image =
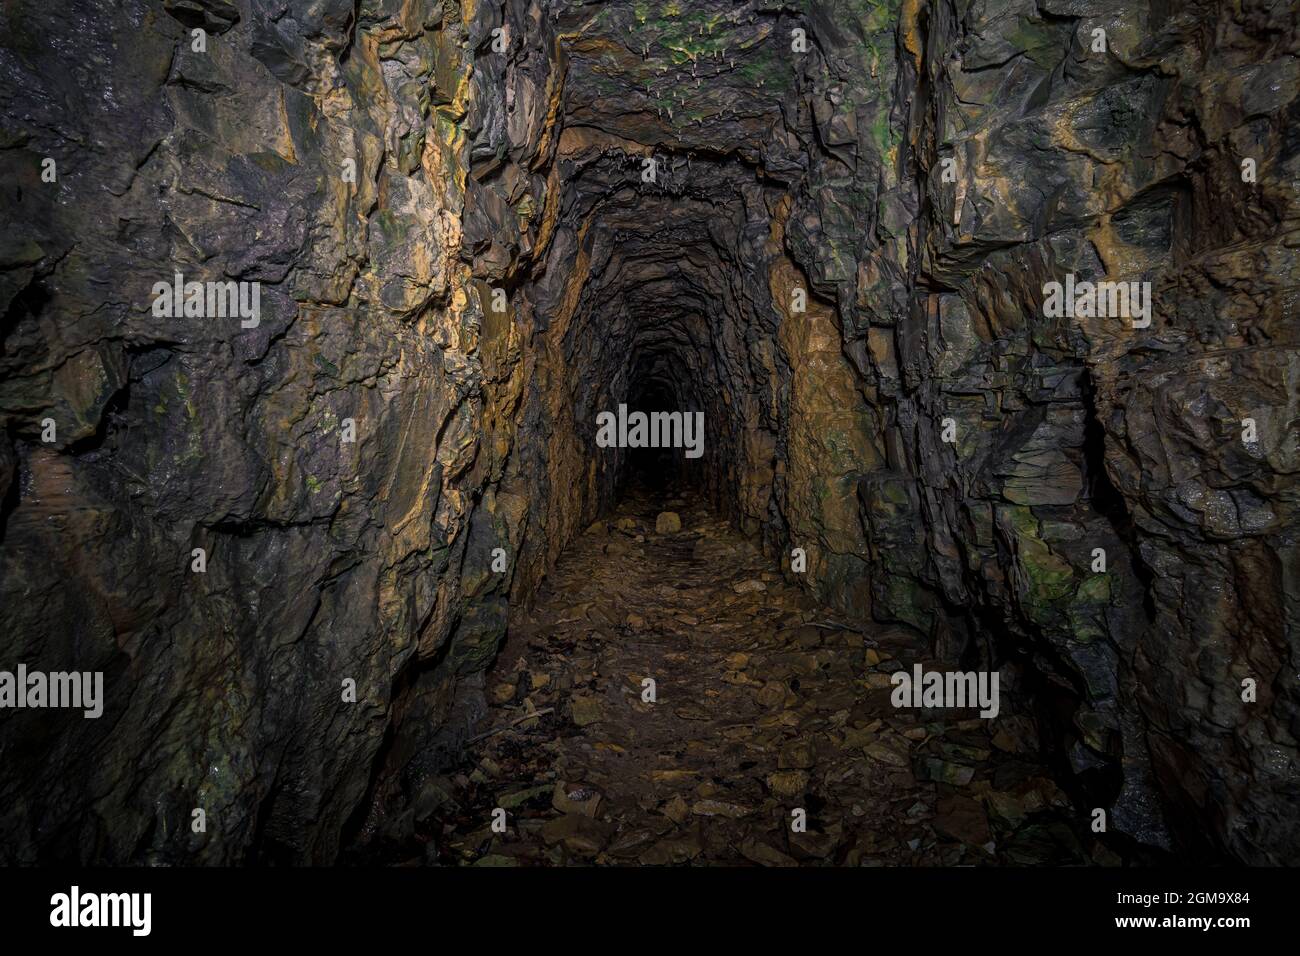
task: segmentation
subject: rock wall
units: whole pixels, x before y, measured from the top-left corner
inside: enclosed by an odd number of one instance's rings
[[[623,402],[661,402],[706,413],[706,453],[683,472],[788,569],[791,549],[805,549],[809,571],[790,577],[861,620],[917,627],[945,658],[1000,668],[1033,701],[1081,812],[1108,807],[1115,831],[1145,847],[1265,864],[1297,859],[1296,432],[1294,299],[1296,18],[1286,5],[1035,0],[841,0],[701,2],[126,0],[61,10],[23,0],[0,11],[0,204],[7,227],[0,259],[0,664],[105,672],[105,717],[91,722],[48,711],[8,712],[0,729],[0,859],[226,863],[335,861],[343,845],[385,826],[474,724],[511,604],[525,602],[569,541],[613,503],[629,459],[595,447],[596,415]],[[1043,287],[1068,275],[1152,284],[1150,325],[1112,316],[1048,317]],[[184,280],[259,282],[261,320],[154,315],[154,283]],[[214,822],[200,835],[189,824],[197,807]]]
[[[1294,148],[1286,133],[1295,105],[1295,10],[1271,4],[1042,3],[932,4],[925,13],[925,46],[902,73],[917,76],[908,137],[917,170],[918,235],[906,271],[907,320],[893,324],[893,349],[870,350],[879,373],[901,382],[890,397],[908,452],[929,557],[919,579],[949,603],[977,609],[984,623],[1026,649],[1041,676],[1067,686],[1079,705],[1058,733],[1087,805],[1113,806],[1112,824],[1147,843],[1261,864],[1295,861],[1297,846],[1296,554],[1295,326],[1289,317],[1296,296]],[[1043,286],[1069,272],[1084,280],[1150,282],[1150,321],[1109,317],[1045,318]],[[950,415],[959,425],[956,446],[935,441],[939,422]],[[956,183],[942,181],[946,158],[955,159]],[[1097,547],[1105,550],[1106,571],[1094,574]],[[1248,677],[1258,698],[1242,700]]]
[[[394,718],[395,695],[437,668],[429,708],[446,709],[459,665],[482,657],[478,631],[503,603],[502,585],[484,575],[487,543],[510,533],[514,502],[494,491],[513,385],[489,349],[465,235],[476,190],[466,174],[496,121],[480,101],[500,102],[501,77],[471,65],[493,17],[451,4],[128,2],[9,5],[3,13],[4,222],[0,470],[6,490],[0,580],[5,665],[105,671],[105,717],[72,722],[49,710],[6,713],[1,799],[6,863],[65,859],[168,862],[329,861],[369,785],[372,766]],[[259,281],[261,321],[155,316],[151,287],[178,272],[188,281]],[[212,821],[204,835],[190,828],[195,807]],[[42,182],[43,158],[56,160],[56,181]],[[342,704],[344,680],[356,682],[356,704]],[[193,572],[193,549],[205,550],[206,573]],[[55,442],[41,441],[44,419],[57,423]]]

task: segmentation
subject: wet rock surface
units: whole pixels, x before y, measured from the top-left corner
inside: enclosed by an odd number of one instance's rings
[[[502,655],[486,677],[491,703],[463,763],[413,785],[414,793],[437,794],[410,820],[397,803],[376,813],[358,859],[474,866],[598,865],[961,865],[1119,863],[1120,857],[1091,841],[1042,761],[1031,718],[1005,711],[988,721],[972,710],[900,709],[890,705],[890,672],[928,661],[923,637],[907,627],[875,627],[864,634],[775,573],[759,550],[696,501],[669,501],[683,518],[680,531],[655,532],[657,502],[634,495],[579,536],[544,586],[533,611],[515,613]],[[495,809],[505,810],[503,833],[491,829]],[[792,827],[792,812],[806,813],[806,829]]]

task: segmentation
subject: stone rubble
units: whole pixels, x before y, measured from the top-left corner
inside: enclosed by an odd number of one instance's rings
[[[896,709],[890,704],[888,673],[924,658],[925,639],[907,627],[877,627],[864,634],[771,570],[768,558],[700,504],[681,508],[681,530],[636,541],[632,531],[656,521],[654,501],[635,496],[581,534],[548,580],[532,612],[518,612],[489,683],[507,689],[480,720],[481,728],[512,727],[473,746],[461,768],[426,784],[438,795],[436,811],[377,835],[369,850],[384,860],[482,866],[609,865],[956,865],[1117,863],[1119,858],[1092,841],[1039,757],[1024,715],[1005,712],[992,722],[962,711]],[[554,709],[529,728],[514,724],[519,714],[542,706]],[[506,833],[493,833],[489,823],[496,806],[508,810]],[[807,810],[807,832],[791,832],[791,810]],[[654,679],[654,702],[644,699],[644,679]]]

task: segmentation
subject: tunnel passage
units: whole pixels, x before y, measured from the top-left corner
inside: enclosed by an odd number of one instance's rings
[[[764,247],[770,229],[765,202],[777,203],[782,189],[754,182],[754,171],[738,163],[693,162],[686,186],[686,163],[649,156],[665,168],[654,188],[640,187],[641,163],[626,157],[610,157],[574,170],[574,219],[586,226],[584,275],[563,277],[556,299],[544,283],[537,288],[534,308],[541,313],[566,309],[561,296],[572,296],[572,315],[563,315],[564,335],[558,345],[573,401],[561,414],[570,414],[575,442],[595,464],[588,517],[609,507],[623,466],[621,454],[607,455],[595,450],[596,416],[621,404],[636,406],[639,393],[656,392],[672,401],[665,410],[703,413],[706,438],[699,462],[682,462],[682,469],[721,506],[739,516],[741,487],[750,477],[749,443],[760,430],[774,437],[779,426],[780,356],[775,337],[779,317],[768,301],[745,298],[774,252]],[[582,281],[575,297],[573,282]]]
[[[1157,855],[1272,864],[1297,859],[1295,592],[1294,268],[1295,26],[1263,4],[1096,4],[707,0],[321,2],[82,0],[72,26],[56,5],[14,0],[0,11],[6,163],[0,165],[0,210],[12,232],[0,269],[0,661],[105,674],[102,723],[16,712],[0,725],[0,862],[329,863],[362,846],[406,847],[436,822],[475,834],[494,791],[566,823],[534,857],[611,851],[617,837],[573,820],[581,791],[636,794],[637,859],[872,860],[982,858],[986,825],[999,860]],[[946,661],[1004,678],[1006,705],[996,718],[934,736],[877,705],[898,670]],[[703,413],[704,454],[688,462],[596,446],[597,417],[623,404]],[[186,281],[256,285],[258,319],[156,313],[152,289],[183,273]],[[1045,288],[1070,279],[1151,284],[1145,321],[1044,309]],[[604,790],[578,758],[628,751],[633,717],[654,727],[634,763],[655,777]],[[797,847],[766,829],[796,799],[827,811]],[[887,803],[892,824],[875,839],[853,785]],[[1070,838],[1096,808],[1108,812],[1102,847]],[[720,816],[729,846],[693,845],[698,824]],[[514,789],[506,765],[550,786],[551,799]],[[205,836],[185,827],[196,806],[224,808]],[[714,754],[744,792],[711,791]],[[665,682],[659,711],[639,697],[652,669]],[[210,27],[206,53],[191,47],[197,20]],[[659,531],[659,510],[678,513],[681,529]]]
[[[816,67],[777,38],[800,22],[786,13],[715,10],[663,25],[638,8],[615,5],[591,18],[572,9],[557,12],[558,23],[592,32],[566,47],[561,77],[549,80],[559,97],[552,167],[545,186],[553,217],[545,222],[546,255],[524,273],[512,302],[536,357],[521,397],[522,417],[548,438],[544,448],[519,435],[516,474],[503,482],[534,498],[523,534],[525,574],[512,585],[512,600],[522,601],[581,528],[611,509],[630,474],[656,476],[699,491],[712,507],[787,563],[798,546],[810,565],[804,583],[832,604],[868,614],[867,534],[855,508],[858,475],[886,459],[883,424],[841,343],[846,333],[834,306],[837,292],[815,260],[812,273],[796,261],[812,223],[793,214],[828,176],[843,175],[837,150],[818,147],[799,91]],[[703,413],[705,440],[700,459],[596,448],[597,416],[652,395],[670,411]],[[666,32],[657,52],[631,51],[617,35],[620,29]],[[488,172],[485,181],[514,189],[505,169]]]
[[[780,863],[826,859],[862,799],[890,808],[851,855],[930,863],[968,859],[952,846],[909,857],[905,810],[932,803],[898,762],[916,728],[887,704],[890,673],[961,651],[967,624],[955,615],[942,626],[949,643],[939,649],[922,621],[905,614],[865,637],[856,623],[871,618],[870,529],[857,511],[865,474],[906,468],[905,450],[888,432],[863,355],[853,351],[828,264],[809,254],[808,193],[843,172],[843,152],[820,143],[809,127],[815,117],[792,104],[806,66],[782,43],[749,53],[746,37],[788,31],[794,20],[775,14],[699,27],[705,48],[663,60],[633,55],[611,38],[583,39],[566,47],[552,172],[546,255],[514,279],[510,308],[529,364],[519,401],[522,428],[502,488],[530,498],[521,565],[511,592],[504,646],[467,696],[466,732],[433,764],[379,790],[370,808],[376,837],[357,852],[455,863],[504,789],[521,817],[547,826],[507,843],[509,859],[532,863],[586,860],[608,849],[620,861],[681,862],[698,857]],[[1011,852],[1045,861],[1078,862],[1095,850],[1031,736],[1032,710],[1008,693],[1003,702],[1018,767],[1002,766],[985,736],[952,725],[939,732],[920,786],[1015,775],[1042,805],[1037,821],[1051,837]],[[698,461],[675,449],[600,447],[600,417],[619,411],[703,414],[705,442]],[[820,734],[857,687],[876,689],[849,713],[848,737],[872,748],[875,769],[859,782],[850,750],[830,756],[829,772],[854,781],[835,793],[809,790]],[[403,840],[382,832],[386,807],[416,804],[431,786],[449,798]],[[993,835],[963,795],[953,795],[940,810],[962,842],[989,843]],[[823,810],[810,837],[789,843],[775,808],[791,800]],[[661,815],[683,826],[695,812],[735,823],[662,841]],[[671,106],[654,101],[666,69],[693,77]],[[648,676],[665,694],[623,713]],[[715,782],[674,792],[661,779],[689,780],[699,773]],[[481,181],[508,187],[510,168],[491,167]],[[637,837],[613,850],[614,833]],[[784,730],[764,728],[779,712]],[[867,657],[845,653],[866,641]],[[964,752],[974,767],[949,761]]]
[[[688,393],[674,387],[670,371],[653,367],[634,371],[630,380],[627,407],[631,413],[640,412],[668,423],[662,427],[654,427],[655,418],[651,418],[653,435],[648,440],[650,444],[628,449],[618,466],[614,482],[614,495],[619,495],[630,487],[650,495],[669,498],[675,492],[695,488],[702,484],[701,463],[691,457],[687,450],[688,428],[683,416],[694,415],[699,402],[678,397]],[[701,426],[698,440],[700,453],[707,439]],[[672,361],[669,356],[656,365]]]
[[[1106,430],[1072,332],[1007,318],[1035,314],[1032,289],[1056,265],[1030,242],[1011,247],[994,201],[963,208],[974,173],[957,190],[956,207],[931,176],[949,156],[942,109],[958,115],[968,108],[928,85],[943,55],[909,31],[962,34],[960,19],[927,11],[895,32],[831,14],[703,4],[680,15],[632,4],[554,10],[563,57],[524,43],[514,66],[550,97],[549,173],[526,151],[484,175],[481,188],[507,202],[546,195],[543,223],[518,250],[495,243],[476,263],[491,270],[516,255],[512,303],[529,373],[518,398],[523,423],[500,487],[528,500],[506,645],[488,679],[517,708],[536,669],[562,681],[570,677],[545,632],[577,612],[556,589],[591,581],[634,591],[653,573],[709,593],[726,608],[753,598],[706,591],[734,563],[792,606],[811,600],[830,617],[884,625],[900,645],[879,659],[889,662],[927,656],[1006,675],[1008,745],[1051,762],[1053,782],[1034,791],[1041,807],[1110,805],[1124,854],[1172,848],[1124,655],[1128,633],[1143,632],[1150,574],[1129,529],[1095,493],[1097,462],[1087,437]],[[704,412],[707,438],[702,459],[595,447],[597,416],[622,406]],[[619,647],[632,645],[657,618],[703,620],[698,607],[659,607],[632,597],[592,624],[616,629]],[[712,551],[715,517],[762,549],[766,572],[735,557],[746,547],[734,541]],[[1088,580],[1085,543],[1103,548],[1121,570],[1101,590]],[[797,694],[802,685],[768,661],[743,679]],[[682,510],[685,538],[655,539],[657,507]],[[1077,827],[1060,819],[1043,823],[1052,847],[1076,846]],[[1101,270],[1084,240],[1074,267]],[[970,739],[940,752],[937,767],[963,748],[989,749]],[[559,836],[567,852],[600,835]],[[940,101],[932,116],[898,104]],[[800,56],[794,30],[818,37]],[[605,577],[605,563],[625,571],[617,581]],[[1065,22],[1050,27],[1069,48]]]

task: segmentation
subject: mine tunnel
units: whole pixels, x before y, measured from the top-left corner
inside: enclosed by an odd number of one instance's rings
[[[51,7],[21,0],[0,13],[4,105],[0,308],[0,705],[0,861],[8,864],[321,865],[1119,866],[1187,862],[1281,864],[1300,862],[1297,802],[1295,321],[1296,22],[1259,4],[1045,3],[552,0],[270,3],[259,0],[84,0],[75,28],[105,72],[94,82]],[[17,686],[21,673],[100,675],[102,717],[88,718]],[[635,414],[667,441],[636,441]]]

